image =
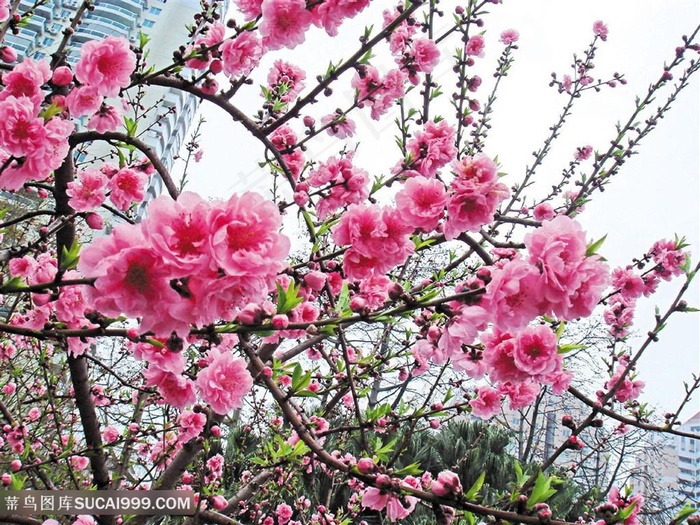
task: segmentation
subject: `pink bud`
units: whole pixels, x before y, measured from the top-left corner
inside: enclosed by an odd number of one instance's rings
[[[37,193],[38,196],[42,199],[46,199],[48,196],[48,192],[46,189],[42,188],[38,188]]]
[[[72,82],[73,78],[73,74],[70,68],[66,66],[60,66],[54,70],[52,77],[52,81],[54,85],[59,86],[66,86]]]
[[[213,436],[218,438],[221,437],[221,430],[219,426],[217,425],[215,425],[210,428],[210,431]]]
[[[376,468],[374,461],[369,458],[365,457],[358,460],[357,465],[358,471],[363,474],[370,474],[374,472]]]
[[[304,276],[304,282],[306,286],[315,291],[319,291],[322,290],[325,284],[327,276],[323,273],[319,271],[312,271]]]
[[[140,335],[138,329],[134,328],[128,328],[126,332],[126,336],[132,341],[138,341]]]
[[[11,63],[17,61],[17,56],[16,51],[12,48],[7,46],[3,46],[0,50],[0,60],[7,63]]]
[[[22,462],[19,460],[14,460],[10,463],[10,467],[13,472],[16,472],[20,470],[22,466]]]
[[[431,418],[429,421],[430,426],[431,428],[436,430],[437,429],[440,427],[440,421],[436,418]]]
[[[354,312],[361,312],[367,309],[367,303],[365,299],[359,296],[354,296],[350,302],[350,309]]]
[[[87,224],[91,229],[96,230],[102,230],[104,226],[104,221],[101,215],[97,213],[89,213],[85,219]]]
[[[216,74],[220,73],[223,69],[223,63],[220,59],[216,59],[211,62],[210,67],[210,71],[215,74]]]
[[[303,121],[304,126],[311,128],[315,125],[315,121],[313,117],[306,115],[308,116],[304,116]]]
[[[215,495],[210,497],[211,502],[213,507],[218,510],[220,510],[226,507],[228,503],[226,499],[222,496],[218,495]]]
[[[211,78],[207,78],[204,82],[200,87],[201,91],[207,95],[215,95],[219,87],[217,81]]]
[[[0,479],[4,485],[10,485],[12,481],[12,476],[8,473],[3,473],[1,477],[0,475]]]
[[[304,206],[309,202],[309,198],[308,194],[304,191],[296,191],[293,196],[295,204],[300,207]]]
[[[2,390],[5,395],[11,395],[15,392],[16,388],[16,384],[13,382],[9,382],[3,386]]]

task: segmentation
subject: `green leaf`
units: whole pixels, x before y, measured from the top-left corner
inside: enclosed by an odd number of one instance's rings
[[[593,256],[602,245],[605,242],[607,235],[604,235],[604,236],[591,244],[587,246],[586,255],[587,256]]]
[[[150,37],[142,32],[140,30],[138,33],[139,47],[143,50],[150,41]]]
[[[574,350],[585,349],[587,345],[577,344],[566,344],[558,347],[557,352],[559,354],[565,354]]]
[[[566,325],[562,320],[557,327],[556,332],[557,340],[559,340],[565,331]]]
[[[535,485],[529,498],[526,507],[531,508],[538,503],[547,501],[550,497],[556,493],[556,490],[551,488],[551,479],[539,471]]]
[[[131,137],[135,137],[136,136],[137,128],[138,128],[137,124],[135,120],[128,117],[124,117],[124,124],[127,132],[127,136]]]
[[[12,289],[25,288],[27,284],[25,284],[20,276],[16,276],[11,278],[7,281],[2,284],[2,287],[0,287],[0,291],[4,291],[6,289]]]
[[[399,476],[410,476],[408,475],[414,476],[418,475],[422,473],[419,462],[415,462],[401,469],[394,472],[394,475]]]
[[[16,474],[12,474],[11,477],[10,490],[16,491],[23,490],[26,479],[26,476]]]
[[[61,255],[60,266],[62,270],[70,270],[76,268],[79,260],[79,255],[81,246],[77,239],[74,239],[72,245],[68,250],[64,245],[62,248]]]
[[[610,522],[613,523],[617,522],[621,522],[625,520],[632,515],[636,507],[636,502],[632,502],[628,507],[619,511],[612,517]]]
[[[470,488],[465,494],[465,498],[469,501],[473,500],[483,485],[485,480],[485,471],[480,474],[480,475]]]
[[[61,107],[55,99],[51,104],[51,105],[47,107],[41,111],[39,116],[43,118],[47,122],[53,117],[58,114],[62,112],[63,108],[62,105]]]
[[[278,299],[277,314],[284,314],[290,311],[303,302],[303,298],[298,296],[298,292],[300,289],[300,285],[297,286],[293,281],[291,281],[287,290],[284,290],[280,284],[276,283],[278,295]]]
[[[687,502],[684,507],[677,514],[672,521],[672,523],[678,524],[682,522],[698,510],[692,506]]]

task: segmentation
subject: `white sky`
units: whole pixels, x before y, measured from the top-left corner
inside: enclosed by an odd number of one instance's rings
[[[516,61],[500,91],[486,152],[499,157],[508,185],[520,179],[532,157],[531,152],[539,148],[565,101],[549,84],[551,72],[568,73],[574,52],[581,55],[591,41],[593,21],[602,20],[609,26],[609,39],[599,47],[594,76],[607,79],[616,71],[624,74],[629,84],[584,97],[574,109],[573,118],[538,174],[544,184],[558,176],[571,158],[576,147],[589,144],[596,149],[607,149],[616,121],[626,119],[633,110],[635,95],[644,96],[647,85],[657,79],[666,60],[670,61],[682,34],[690,34],[700,22],[700,3],[696,0],[614,0],[532,0],[524,1],[506,0],[505,4],[492,7],[485,25],[487,42],[486,55],[473,70],[485,80],[478,94],[485,101],[491,76],[502,47],[496,42],[502,30],[513,27],[521,33]],[[580,218],[592,239],[609,234],[601,252],[613,266],[624,265],[643,253],[658,239],[686,235],[695,261],[700,255],[700,82],[697,77],[668,114],[604,193],[598,194]],[[226,197],[234,191],[256,190],[265,193],[270,181],[256,163],[262,158],[262,148],[217,108],[205,108],[203,113],[208,122],[203,134],[204,159],[192,169],[189,189],[215,197]],[[682,382],[700,371],[700,323],[698,314],[676,314],[640,367],[640,378],[648,384],[642,399],[661,406],[662,411],[674,409],[683,393]],[[357,49],[357,39],[364,25],[381,24],[378,12],[392,4],[374,2],[370,16],[347,24],[332,45],[321,31],[311,30],[306,43],[292,51],[278,52],[264,58],[258,77],[265,77],[273,59],[282,58],[306,68],[309,75],[307,85],[333,61]],[[390,121],[378,125],[366,117],[358,119],[364,138],[355,162],[376,176],[398,161]],[[654,303],[663,310],[681,284],[677,280],[638,308],[635,324],[643,334],[652,326]],[[323,100],[313,114],[316,118],[352,101],[352,93],[338,89],[328,105]],[[251,86],[237,96],[234,103],[243,109],[259,108],[258,88]],[[317,146],[315,159],[323,160],[339,150],[333,140],[325,139]],[[688,300],[691,306],[700,306],[700,285],[696,281]],[[682,414],[686,419],[700,409],[700,394]],[[302,126],[298,122],[292,126],[301,136]],[[340,79],[348,86],[349,75]],[[448,12],[448,1],[440,4]]]

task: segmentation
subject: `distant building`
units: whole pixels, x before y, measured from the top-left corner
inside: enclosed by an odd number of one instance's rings
[[[678,461],[678,479],[679,489],[696,508],[700,507],[700,443],[697,439],[679,436],[676,436],[676,449]],[[696,434],[700,434],[700,411],[691,418],[680,426],[679,430]]]

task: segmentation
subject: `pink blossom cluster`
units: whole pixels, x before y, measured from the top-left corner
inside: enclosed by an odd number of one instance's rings
[[[258,28],[267,51],[285,47],[291,49],[304,42],[306,32],[312,24],[325,29],[328,35],[333,36],[337,35],[338,29],[344,20],[355,16],[369,5],[369,0],[355,0],[345,1],[331,0],[315,3],[311,9],[307,8],[306,2],[299,0],[237,0],[236,5],[240,12],[244,14],[246,21],[261,17]]]
[[[618,268],[613,271],[612,285],[615,290],[608,300],[609,307],[604,313],[604,321],[608,324],[611,335],[617,340],[622,340],[629,334],[629,330],[633,324],[634,313],[637,299],[643,296],[648,297],[655,291],[661,279],[668,280],[683,273],[683,267],[689,255],[683,251],[679,241],[661,240],[655,243],[646,255],[646,259],[655,263],[652,269],[640,275],[635,272],[633,265],[622,268]]]
[[[450,185],[447,206],[448,217],[445,226],[445,236],[448,240],[457,238],[460,234],[466,231],[478,232],[480,228],[492,220],[498,206],[509,194],[508,188],[498,181],[496,164],[488,157],[482,154],[478,154],[473,157],[466,156],[453,162],[452,166],[456,176]]]
[[[350,247],[345,251],[343,266],[346,277],[356,279],[366,279],[374,275],[384,274],[396,266],[402,264],[414,250],[414,245],[410,238],[413,228],[405,224],[397,210],[389,207],[382,208],[377,205],[368,205],[352,204],[341,217],[340,222],[332,229],[332,236],[337,245]]]
[[[371,107],[371,119],[378,120],[394,104],[396,100],[403,97],[405,93],[405,86],[406,74],[399,69],[392,69],[382,78],[378,69],[370,65],[359,65],[356,72],[351,81],[351,85],[356,91],[356,98],[359,107]]]
[[[129,209],[132,204],[142,202],[145,196],[146,185],[148,181],[148,175],[143,169],[145,165],[141,164],[131,167],[125,167],[120,169],[110,164],[105,164],[99,169],[90,168],[80,171],[77,175],[77,179],[68,184],[67,193],[70,197],[69,204],[76,212],[84,212],[93,211],[105,203],[108,194],[111,202],[118,210],[125,211]]]
[[[94,286],[88,288],[87,295],[91,307],[105,315],[117,317],[123,314],[141,318],[140,331],[167,337],[174,331],[184,338],[191,324],[203,326],[221,319],[234,319],[239,310],[248,303],[262,301],[274,287],[275,277],[286,265],[284,261],[290,249],[290,240],[278,232],[281,220],[277,207],[256,193],[234,195],[227,201],[206,201],[194,193],[185,192],[175,201],[168,196],[157,197],[148,207],[146,219],[137,225],[119,224],[111,235],[99,238],[82,250],[78,269],[87,277],[96,278]]]
[[[325,162],[319,163],[310,173],[307,180],[311,187],[318,188],[325,188],[324,195],[319,200],[316,206],[316,211],[319,218],[323,220],[339,209],[350,204],[361,204],[369,194],[369,189],[367,185],[369,176],[365,170],[352,166],[353,154],[350,153],[341,158],[331,157]]]
[[[275,148],[281,153],[282,160],[291,173],[294,180],[298,181],[301,173],[304,167],[305,161],[301,148],[296,147],[297,139],[297,134],[287,125],[278,127],[270,136],[270,141]]]
[[[3,116],[0,122],[0,164],[4,167],[0,173],[0,188],[12,191],[19,189],[29,180],[45,180],[51,172],[60,166],[69,149],[68,136],[74,131],[74,124],[58,115],[46,120],[41,115],[44,105],[45,94],[43,88],[51,78],[51,71],[48,62],[44,60],[38,61],[27,59],[2,75],[2,83],[4,87],[0,93],[0,112]]]
[[[188,364],[184,353],[171,351],[164,343],[155,344],[142,342],[130,344],[132,352],[137,359],[148,363],[148,367],[142,371],[147,387],[156,387],[165,402],[180,409],[193,405],[197,400],[197,395],[217,413],[223,415],[241,406],[243,398],[252,389],[253,381],[244,359],[234,357],[230,347],[237,340],[228,336],[219,347],[213,348],[197,364],[199,371],[193,382],[185,372]],[[206,422],[206,414],[184,410],[178,418],[178,443],[184,443],[198,436],[204,429]]]
[[[304,70],[284,60],[276,60],[273,65],[268,74],[267,81],[268,90],[277,93],[280,99],[285,102],[290,102],[294,100],[305,86],[306,74]]]
[[[408,156],[404,163],[407,168],[425,177],[435,177],[440,169],[454,160],[457,153],[455,145],[455,129],[443,120],[439,122],[428,121],[425,125],[423,130],[416,133],[414,137],[410,139],[406,145]]]
[[[361,494],[362,499],[361,504],[363,507],[379,511],[384,510],[388,519],[392,522],[404,519],[414,511],[419,499],[413,496],[400,496],[396,491],[402,482],[398,480],[394,480],[385,474],[378,474],[376,481],[376,487],[368,487],[363,490]],[[407,476],[401,481],[407,485],[414,488],[421,488],[420,481],[412,476]]]

